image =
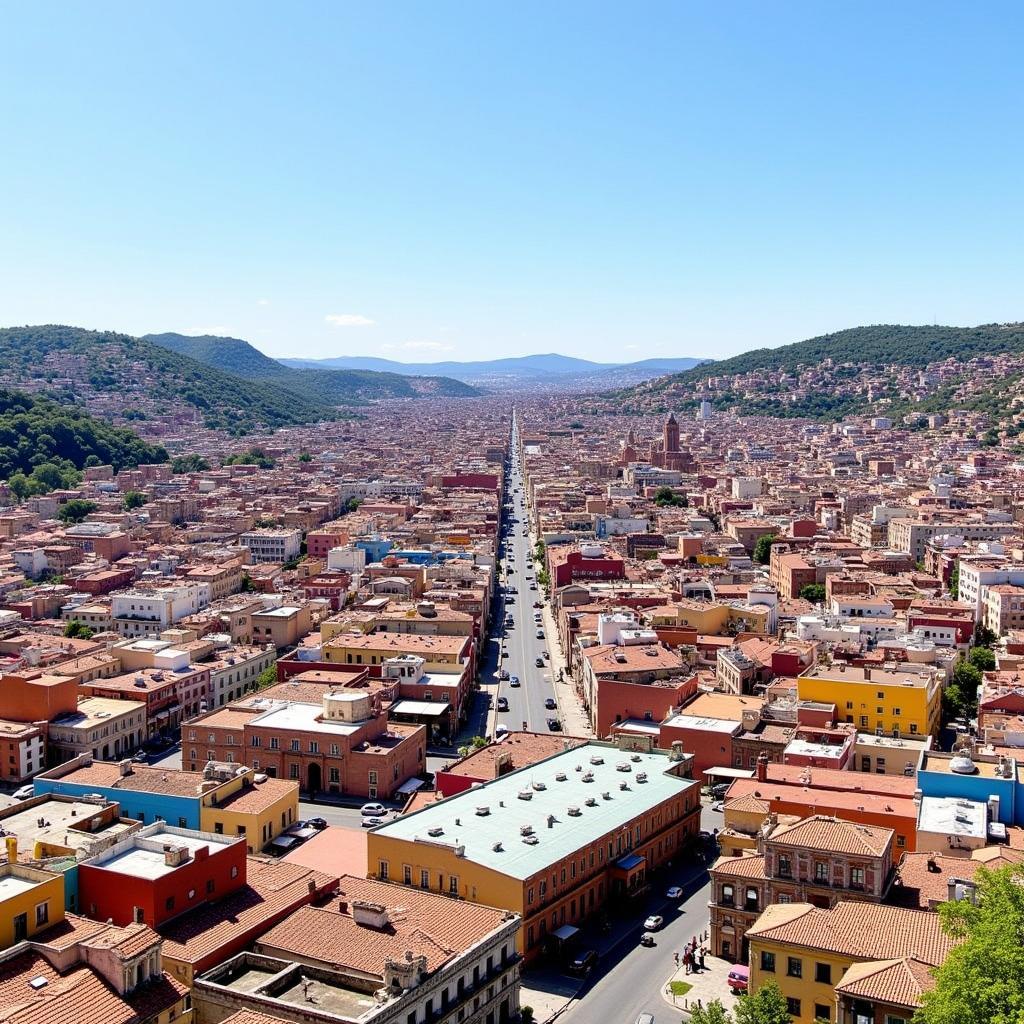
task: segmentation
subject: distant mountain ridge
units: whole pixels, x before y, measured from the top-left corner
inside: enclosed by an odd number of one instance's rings
[[[281,359],[280,363],[297,368],[332,368],[361,369],[396,372],[406,375],[442,375],[469,382],[481,382],[501,380],[530,380],[547,377],[587,377],[620,371],[626,375],[663,373],[687,370],[707,360],[689,357],[648,359],[636,362],[605,363],[554,353],[544,353],[527,356],[473,361],[445,361],[426,363],[406,363],[377,357],[345,356],[322,359]]]
[[[480,392],[464,382],[437,375],[410,375],[367,368],[338,369],[333,367],[297,366],[269,357],[242,339],[209,335],[193,336],[169,332],[145,335],[145,340],[219,370],[236,374],[250,380],[263,381],[294,390],[330,406],[377,398],[405,398],[423,396],[452,397],[473,397]]]

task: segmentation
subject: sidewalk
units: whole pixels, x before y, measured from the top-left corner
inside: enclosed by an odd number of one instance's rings
[[[728,987],[727,978],[733,963],[709,955],[705,959],[705,970],[694,973],[687,974],[682,964],[667,981],[662,991],[664,1000],[675,1008],[686,1012],[691,1007],[698,1004],[705,1006],[713,1000],[719,1000],[726,1010],[732,1010],[736,1004],[737,998]],[[674,982],[679,990],[679,995],[673,995],[672,990]],[[684,986],[689,986],[688,990],[682,991]],[[688,1012],[684,1020],[688,1019]]]

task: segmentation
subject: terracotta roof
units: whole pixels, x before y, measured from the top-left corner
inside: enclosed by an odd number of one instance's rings
[[[743,856],[727,857],[718,859],[710,870],[710,874],[715,877],[722,876],[750,879],[765,879],[765,857],[761,855],[751,856]]]
[[[853,964],[835,986],[836,993],[860,999],[914,1009],[921,1006],[923,994],[934,986],[935,981],[929,964],[914,957],[905,957],[888,960]]]
[[[78,768],[57,779],[57,792],[61,791],[59,787],[63,782],[86,786],[109,788],[127,791],[152,792],[168,795],[197,797],[203,778],[202,773],[133,764],[129,775],[121,776],[119,763],[94,761],[91,765]]]
[[[244,787],[232,794],[218,801],[217,808],[242,813],[257,813],[265,810],[284,798],[298,794],[298,783],[290,780],[268,778],[261,783]]]
[[[330,891],[336,885],[333,876],[294,863],[272,862],[250,856],[247,860],[247,884],[219,901],[208,903],[176,918],[159,929],[164,938],[163,955],[168,958],[188,963],[199,963],[216,954],[231,942],[242,946],[253,936],[311,898],[308,885],[313,882],[316,892]]]
[[[236,1012],[222,1021],[222,1024],[282,1024],[282,1018],[275,1017],[257,1011],[244,1009]]]
[[[891,901],[905,907],[928,910],[948,900],[948,883],[952,880],[971,882],[980,867],[997,868],[1009,864],[1018,864],[1024,861],[1024,852],[1006,847],[983,847],[972,852],[971,858],[947,856],[925,852],[905,853],[898,867],[896,880],[889,897]]]
[[[428,970],[433,971],[470,948],[501,925],[506,912],[413,888],[344,875],[340,882],[338,896],[322,906],[304,906],[262,936],[257,945],[262,949],[282,950],[305,961],[317,961],[383,977],[386,959],[404,956],[407,950],[426,956]],[[352,915],[351,904],[354,899],[383,904],[389,911],[389,922],[383,929],[357,924]]]
[[[769,906],[748,932],[749,936],[846,955],[858,959],[875,959],[914,956],[932,965],[939,965],[956,943],[944,933],[938,914],[885,905],[842,901],[826,911],[805,903]]]
[[[90,969],[82,964],[62,975],[55,970],[41,953],[32,950],[0,964],[0,1020],[7,1024],[81,1024],[86,1021],[101,1021],[105,1024],[134,1024],[139,1019],[134,1011]],[[46,985],[35,991],[28,983],[38,977],[46,979]]]
[[[894,830],[860,824],[832,817],[813,816],[786,827],[780,828],[771,834],[772,841],[829,853],[839,853],[857,856],[882,856],[894,841]]]
[[[446,774],[489,779],[495,777],[495,765],[498,758],[507,754],[511,759],[511,769],[527,767],[564,750],[568,746],[580,746],[588,742],[584,738],[543,733],[518,731],[509,733],[504,740],[483,747],[442,770]]]

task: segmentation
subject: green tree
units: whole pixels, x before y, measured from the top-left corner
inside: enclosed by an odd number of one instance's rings
[[[942,705],[944,716],[947,721],[965,716],[969,709],[961,689],[956,683],[949,683],[942,695]]]
[[[724,1007],[720,1000],[715,999],[708,1003],[707,1006],[695,1007],[689,1010],[689,1024],[733,1024],[732,1016]]]
[[[661,507],[688,507],[688,501],[685,495],[677,493],[672,487],[666,486],[660,486],[655,492],[653,499],[654,505]]]
[[[174,457],[171,463],[172,474],[181,474],[193,472],[205,472],[211,468],[209,461],[201,456],[193,454]]]
[[[356,511],[362,503],[362,499],[355,497],[350,497],[345,504],[345,510],[350,513]]]
[[[792,1024],[785,997],[775,982],[770,981],[761,985],[755,992],[746,994],[740,997],[735,1008],[735,1016],[736,1024]]]
[[[982,680],[982,673],[976,666],[966,659],[961,658],[956,664],[953,671],[951,682],[959,687],[968,703],[973,704]]]
[[[254,588],[251,576],[247,572],[243,572],[241,579],[240,592],[251,592]]]
[[[310,463],[312,460],[312,455],[307,451],[302,451],[298,457],[298,460],[303,463]]]
[[[64,524],[80,523],[90,514],[96,510],[98,506],[95,502],[85,499],[74,498],[68,501],[59,507],[57,515]]]
[[[772,543],[776,538],[776,534],[770,533],[759,537],[755,545],[753,555],[753,560],[759,564],[768,564],[770,560]]]
[[[146,503],[147,499],[146,495],[142,492],[135,490],[130,490],[124,493],[123,502],[123,506],[126,511],[131,511],[140,507]]]
[[[545,568],[537,569],[536,578],[538,583],[542,588],[547,589],[550,583],[550,574]]]
[[[975,628],[974,637],[974,643],[979,646],[993,647],[997,642],[998,637],[992,630],[979,623]]]
[[[983,646],[979,646],[972,649],[968,656],[969,663],[982,672],[995,670],[996,666],[996,658],[991,648]]]
[[[958,599],[959,589],[959,574],[960,576],[959,561],[953,567],[950,574],[949,589],[951,597],[955,600]]]
[[[966,899],[943,903],[939,909],[943,930],[959,943],[935,971],[935,987],[924,996],[924,1004],[914,1018],[914,1024],[1024,1024],[1024,885],[1024,873],[1019,865],[994,871],[980,868],[974,877],[976,900]]]
[[[277,669],[273,664],[259,674],[255,682],[255,689],[260,690],[264,689],[277,683]]]
[[[799,592],[799,596],[803,599],[817,604],[823,602],[826,596],[826,588],[825,584],[815,583],[803,586]]]
[[[64,636],[68,638],[76,638],[86,640],[91,639],[94,633],[92,628],[76,619],[72,619],[66,625],[64,631]]]

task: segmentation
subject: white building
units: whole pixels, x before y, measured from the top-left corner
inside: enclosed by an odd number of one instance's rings
[[[111,615],[113,628],[122,636],[133,637],[159,633],[184,617],[196,613],[209,604],[211,587],[208,583],[200,583],[150,589],[132,589],[111,596]]]
[[[282,563],[298,557],[301,551],[302,531],[298,529],[285,529],[257,529],[241,534],[239,541],[242,546],[248,549],[253,563]]]

